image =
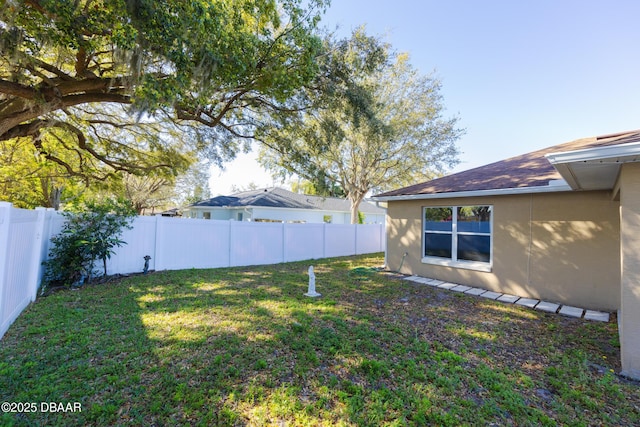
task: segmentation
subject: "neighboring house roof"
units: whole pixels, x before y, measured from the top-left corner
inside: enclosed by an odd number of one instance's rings
[[[559,190],[563,189],[567,190],[576,189],[572,184],[565,181],[565,173],[561,174],[556,163],[553,159],[554,154],[572,153],[595,148],[630,145],[635,149],[640,140],[640,130],[621,133],[580,139],[518,156],[440,178],[376,195],[373,199],[384,200],[391,200],[411,196],[415,197],[453,193],[462,193],[466,194],[488,192],[498,192],[511,189],[516,189],[531,192],[548,188]],[[562,180],[563,186],[553,185]]]
[[[223,207],[227,208],[238,207],[266,207],[331,211],[350,212],[350,201],[339,198],[314,196],[294,193],[278,187],[264,189],[245,191],[226,196],[219,196],[206,200],[200,201],[189,206],[190,207]],[[385,210],[376,206],[371,203],[363,201],[358,209],[363,213],[376,214],[384,214]]]
[[[180,210],[177,208],[172,208],[158,213],[158,215],[170,217],[180,216],[181,214]]]

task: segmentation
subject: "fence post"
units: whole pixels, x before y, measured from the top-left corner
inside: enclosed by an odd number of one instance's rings
[[[327,238],[326,239],[327,229],[327,224],[325,221],[323,224],[322,247],[323,249],[322,255],[322,259],[326,258],[326,248],[327,242],[326,244]]]
[[[48,259],[51,245],[51,240],[53,236],[54,232],[53,227],[54,219],[59,217],[58,211],[57,213],[54,208],[46,208],[44,214],[43,229],[40,252],[39,256],[42,263]],[[40,285],[44,274],[44,267],[41,266],[39,272],[37,280]]]
[[[162,271],[162,261],[161,257],[162,257],[160,248],[161,246],[162,240],[160,237],[160,224],[159,226],[161,215],[155,215],[154,246],[154,271]]]
[[[31,256],[31,259],[28,261],[30,265],[28,282],[27,284],[31,302],[35,301],[39,285],[38,281],[40,276],[40,272],[42,268],[42,258],[41,260],[43,244],[46,207],[37,207],[35,210],[37,214],[37,218],[35,226],[35,230],[34,239]]]
[[[282,227],[282,231],[281,235],[282,237],[281,254],[282,252],[281,262],[287,262],[286,240],[286,224],[284,221],[281,223]]]
[[[354,247],[354,255],[359,255],[358,250],[358,224],[353,224],[354,228],[355,226],[354,233],[355,244]]]
[[[232,258],[231,241],[232,239],[231,232],[232,234],[231,227],[234,221],[229,220],[227,225],[228,231],[227,235],[229,236],[227,243],[228,257],[228,265],[226,266],[231,267],[232,265]]]
[[[10,225],[12,204],[8,202],[0,202],[0,328],[1,328],[5,318],[4,308],[6,295],[7,275],[8,259],[10,251],[9,249],[10,235]],[[3,327],[0,331],[0,339],[4,334],[5,331]]]
[[[233,246],[233,242],[235,239],[236,230],[235,229],[235,221],[233,220],[229,220],[229,232],[228,234],[229,238],[227,244],[228,244],[229,258],[229,267],[233,267],[236,266],[235,263],[235,249]]]

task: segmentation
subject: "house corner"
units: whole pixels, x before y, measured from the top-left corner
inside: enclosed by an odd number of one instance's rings
[[[621,296],[620,307],[618,315],[621,352],[622,374],[631,378],[640,379],[640,240],[640,163],[631,163],[623,165],[619,178],[620,198],[620,228],[621,262]]]

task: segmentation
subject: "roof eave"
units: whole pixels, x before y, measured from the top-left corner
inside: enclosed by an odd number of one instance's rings
[[[600,161],[608,159],[634,159],[635,162],[640,156],[640,143],[628,143],[623,144],[585,149],[547,154],[545,157],[554,165],[560,163],[566,163]]]
[[[405,200],[418,200],[439,199],[461,197],[479,197],[505,195],[559,192],[566,192],[574,190],[611,190],[615,188],[622,163],[640,162],[640,143],[638,139],[640,135],[639,131],[635,131],[595,138],[596,143],[602,139],[617,138],[606,143],[611,145],[601,145],[570,151],[555,152],[545,149],[544,157],[556,170],[563,179],[556,181],[551,181],[550,185],[465,191],[457,191],[437,193],[419,193],[373,196],[373,200],[381,202]],[[592,146],[594,138],[589,138],[587,142]],[[574,146],[573,142],[562,146]]]
[[[608,189],[614,188],[622,163],[640,162],[640,143],[627,143],[618,145],[547,154],[546,159],[551,163],[574,190],[585,190]]]
[[[499,196],[525,194],[547,193],[558,192],[565,192],[572,191],[571,186],[567,184],[563,179],[550,185],[544,186],[524,187],[497,189],[480,190],[453,192],[439,193],[420,194],[374,197],[372,199],[378,201],[387,201],[423,200],[453,198],[465,198],[476,197]]]

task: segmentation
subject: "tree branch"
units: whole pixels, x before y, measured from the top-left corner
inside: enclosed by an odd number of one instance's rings
[[[16,138],[23,137],[31,137],[37,134],[42,127],[46,125],[45,121],[39,119],[31,122],[18,125],[12,128],[4,134],[0,135],[0,141],[4,141]]]
[[[185,108],[184,106],[178,105],[174,107],[176,111],[177,118],[183,120],[193,120],[210,127],[214,127],[219,124],[226,113],[231,110],[235,102],[248,92],[248,90],[237,91],[230,99],[226,100],[225,104],[219,112],[214,115],[204,110],[197,111],[197,110]],[[211,119],[210,121],[203,119],[199,113],[204,114]]]
[[[131,104],[132,100],[130,96],[116,93],[87,93],[83,94],[71,95],[66,96],[61,99],[61,107],[68,107],[82,104],[95,102],[98,103],[108,103]]]
[[[68,81],[75,80],[73,77],[64,72],[58,68],[39,59],[38,58],[28,57],[28,61],[32,63],[36,66],[57,76],[62,80]]]
[[[28,86],[23,85],[19,83],[11,82],[0,78],[0,93],[6,94],[17,97],[32,100],[36,98],[38,94],[38,91]]]
[[[132,102],[130,96],[114,93],[87,93],[83,94],[71,95],[60,98],[55,98],[46,103],[31,105],[27,105],[20,111],[10,114],[0,115],[0,141],[9,139],[20,136],[31,136],[27,133],[24,133],[29,127],[20,126],[25,122],[42,116],[55,110],[80,104],[95,102],[108,102],[124,104],[129,104]]]

